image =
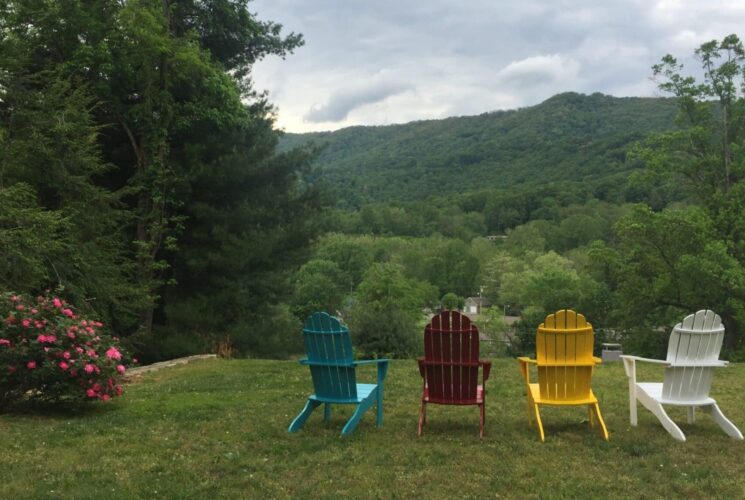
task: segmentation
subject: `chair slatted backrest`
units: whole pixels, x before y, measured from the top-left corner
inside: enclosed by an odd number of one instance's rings
[[[338,400],[355,400],[357,396],[357,391],[355,369],[353,365],[353,352],[348,328],[341,325],[338,319],[324,312],[315,312],[306,319],[303,331],[304,341],[316,396],[322,398]]]
[[[425,329],[424,339],[425,343],[425,382],[429,390],[429,396],[431,400],[444,402],[475,401],[477,396],[479,361],[479,333],[477,327],[473,325],[468,317],[457,311],[444,311],[434,316]]]
[[[536,357],[538,369],[538,379],[541,398],[553,400],[571,400],[587,398],[590,394],[593,363],[593,326],[581,315],[572,310],[561,310],[547,316],[544,322],[538,328],[536,339]]]
[[[714,362],[718,360],[724,337],[724,327],[720,317],[711,310],[702,310],[688,316],[674,327],[669,339],[667,361],[673,366],[666,368],[663,386],[663,397],[668,400],[691,401],[699,400],[708,397],[713,377],[714,367],[694,366],[700,363]]]

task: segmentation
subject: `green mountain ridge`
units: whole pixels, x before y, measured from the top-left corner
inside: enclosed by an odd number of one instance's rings
[[[613,97],[601,94],[584,95],[570,92],[556,95],[535,106],[515,110],[487,112],[483,114],[384,126],[355,126],[334,131],[284,135],[279,146],[284,150],[309,144],[322,147],[314,162],[315,178],[327,183],[337,198],[339,207],[355,208],[371,202],[399,202],[452,195],[488,189],[508,189],[518,185],[536,185],[566,181],[599,181],[621,175],[635,167],[624,162],[630,146],[650,133],[672,129],[676,112],[676,100],[668,98]]]

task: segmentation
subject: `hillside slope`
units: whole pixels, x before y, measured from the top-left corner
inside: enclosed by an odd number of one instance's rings
[[[564,180],[597,180],[632,168],[623,162],[629,146],[650,133],[672,128],[677,106],[672,98],[617,98],[596,93],[588,96],[575,93],[563,93],[555,96],[536,106],[510,111],[489,112],[481,115],[414,122],[400,125],[346,128],[333,132],[285,134],[280,148],[287,149],[311,142],[324,148],[315,162],[318,176],[330,185],[339,200],[339,206],[357,207],[370,202],[414,200],[434,196],[449,195],[488,188],[507,188],[520,184],[542,184]]]

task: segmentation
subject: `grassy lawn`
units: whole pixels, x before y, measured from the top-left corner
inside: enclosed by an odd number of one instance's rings
[[[421,381],[414,361],[394,361],[386,383],[385,426],[376,429],[372,409],[349,439],[338,436],[352,408],[336,406],[330,426],[323,423],[323,412],[318,409],[298,434],[287,434],[287,425],[302,408],[311,387],[308,369],[291,362],[244,360],[208,360],[145,375],[121,400],[80,410],[55,411],[25,408],[0,416],[0,498],[56,497],[63,498],[242,497],[335,497],[346,494],[367,497],[584,497],[745,497],[745,443],[731,440],[701,411],[696,425],[686,425],[684,411],[672,408],[670,413],[689,438],[685,444],[674,441],[648,411],[640,407],[638,428],[630,428],[628,421],[627,384],[620,362],[599,367],[593,382],[612,438],[604,443],[596,430],[587,429],[587,413],[583,408],[543,409],[547,443],[540,443],[536,429],[528,427],[522,381],[516,360],[496,360],[488,386],[486,435],[478,440],[478,408],[430,406],[424,437],[416,436]],[[745,431],[745,364],[719,370],[712,395],[729,418]],[[662,375],[658,367],[642,367],[640,378]],[[374,368],[365,368],[360,381],[374,380]]]

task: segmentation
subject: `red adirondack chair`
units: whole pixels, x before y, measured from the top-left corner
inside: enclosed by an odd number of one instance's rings
[[[477,327],[473,325],[468,317],[456,311],[444,311],[434,316],[425,329],[424,339],[425,345],[425,356],[418,359],[420,373],[423,378],[423,390],[418,432],[421,437],[426,418],[426,403],[454,405],[478,405],[480,410],[480,437],[483,437],[485,418],[485,383],[489,376],[492,362],[479,359],[479,335]],[[479,384],[479,367],[483,367],[483,383]]]

